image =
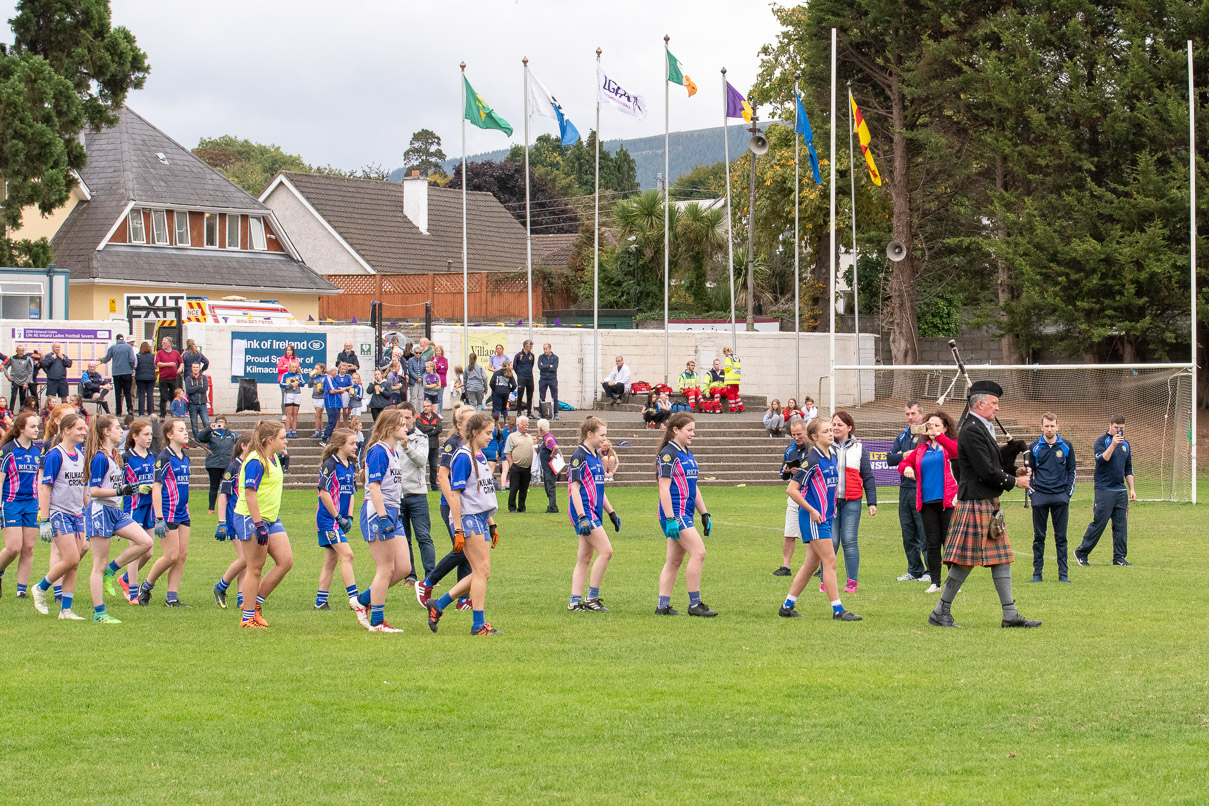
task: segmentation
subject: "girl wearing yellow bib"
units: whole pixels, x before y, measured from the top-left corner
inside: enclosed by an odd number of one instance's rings
[[[287,448],[286,430],[280,422],[260,421],[255,428],[250,446],[239,475],[239,488],[242,494],[235,508],[235,536],[244,546],[244,557],[247,564],[243,585],[242,628],[264,628],[268,626],[261,615],[261,605],[293,565],[292,552],[286,531],[279,518],[284,472],[279,457]],[[272,556],[276,566],[261,578],[267,556]]]

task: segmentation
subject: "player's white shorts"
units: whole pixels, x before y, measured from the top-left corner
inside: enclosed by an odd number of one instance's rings
[[[787,507],[785,517],[785,523],[783,535],[786,537],[801,538],[798,514],[799,512],[799,507],[792,499],[787,496]]]

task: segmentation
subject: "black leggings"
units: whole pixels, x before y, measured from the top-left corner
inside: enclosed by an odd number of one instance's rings
[[[149,416],[154,413],[154,391],[156,382],[153,380],[136,380],[138,408],[138,416]]]
[[[209,501],[208,510],[213,511],[215,506],[219,490],[219,486],[225,471],[223,468],[215,468],[207,467],[206,469],[209,479]]]
[[[945,508],[940,500],[923,503],[921,514],[926,536],[926,549],[925,553],[927,566],[932,583],[936,585],[941,585],[941,561],[943,545],[946,538],[950,522],[953,512],[953,508]]]

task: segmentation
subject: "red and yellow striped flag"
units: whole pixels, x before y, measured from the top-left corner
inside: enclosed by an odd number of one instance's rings
[[[867,125],[864,121],[860,111],[857,106],[851,92],[849,92],[850,102],[854,127],[854,131],[857,135],[871,178],[875,185],[881,186],[882,180],[869,147],[871,136]]]

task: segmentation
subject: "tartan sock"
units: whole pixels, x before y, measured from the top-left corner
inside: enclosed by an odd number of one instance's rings
[[[953,565],[949,568],[942,594],[935,611],[939,615],[949,615],[951,605],[960,588],[970,573],[970,567]]]
[[[1003,613],[1003,618],[1007,620],[1015,619],[1020,617],[1015,607],[1011,585],[1011,569],[1010,564],[1005,563],[992,566],[991,571],[993,581],[1001,602]]]

